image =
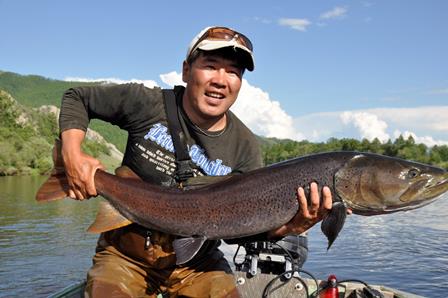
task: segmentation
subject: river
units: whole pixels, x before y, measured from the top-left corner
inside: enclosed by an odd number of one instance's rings
[[[324,279],[332,272],[340,279],[360,279],[372,284],[382,284],[427,297],[448,297],[448,197],[424,207],[413,211],[373,217],[349,216],[345,226],[330,250],[326,250],[326,240],[318,227],[312,228],[309,238],[310,251],[304,269],[313,273],[316,277]],[[41,177],[0,177],[0,297],[45,297],[52,293],[84,278],[86,271],[90,266],[97,236],[84,232],[95,217],[99,199],[82,202],[67,200],[38,205],[34,200],[34,194],[45,178]],[[226,246],[225,252],[231,250]]]

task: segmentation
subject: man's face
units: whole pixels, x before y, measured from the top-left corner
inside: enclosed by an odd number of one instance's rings
[[[183,80],[187,85],[183,100],[184,108],[191,120],[197,124],[206,123],[213,120],[217,121],[221,119],[235,101],[241,87],[243,70],[235,61],[214,55],[204,55],[202,52],[197,59],[190,64],[184,62],[183,69]]]

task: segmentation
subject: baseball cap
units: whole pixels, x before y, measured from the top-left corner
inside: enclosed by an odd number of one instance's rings
[[[194,37],[188,48],[186,59],[188,60],[193,53],[198,49],[205,51],[215,50],[227,47],[232,47],[240,50],[241,53],[245,55],[246,68],[251,72],[254,68],[253,47],[251,41],[244,35],[230,28],[218,26],[214,26],[212,27],[207,27]]]

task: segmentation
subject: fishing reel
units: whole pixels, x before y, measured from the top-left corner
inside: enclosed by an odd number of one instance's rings
[[[291,272],[296,271],[301,268],[307,258],[308,250],[308,240],[306,235],[299,235],[297,236],[287,236],[276,242],[263,241],[259,242],[250,242],[242,245],[245,249],[246,253],[243,263],[236,264],[236,270],[246,272],[252,276],[256,275],[259,273],[279,275],[285,272]],[[292,274],[285,274],[284,278],[291,278]]]

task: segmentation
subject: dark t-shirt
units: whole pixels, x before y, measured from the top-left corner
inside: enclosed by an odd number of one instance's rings
[[[129,167],[144,180],[167,186],[175,186],[174,173],[176,168],[173,143],[169,132],[162,90],[158,88],[147,88],[140,84],[116,85],[71,88],[63,94],[59,123],[61,132],[68,129],[74,128],[86,130],[90,119],[97,118],[114,124],[128,132],[128,139],[123,164]],[[242,173],[262,166],[261,152],[255,136],[231,111],[227,111],[227,125],[223,131],[215,132],[205,132],[196,127],[187,117],[182,107],[178,105],[178,111],[182,129],[185,135],[189,153],[195,168],[195,175],[220,176],[235,173]],[[185,87],[176,86],[174,90],[177,102],[181,102]]]

